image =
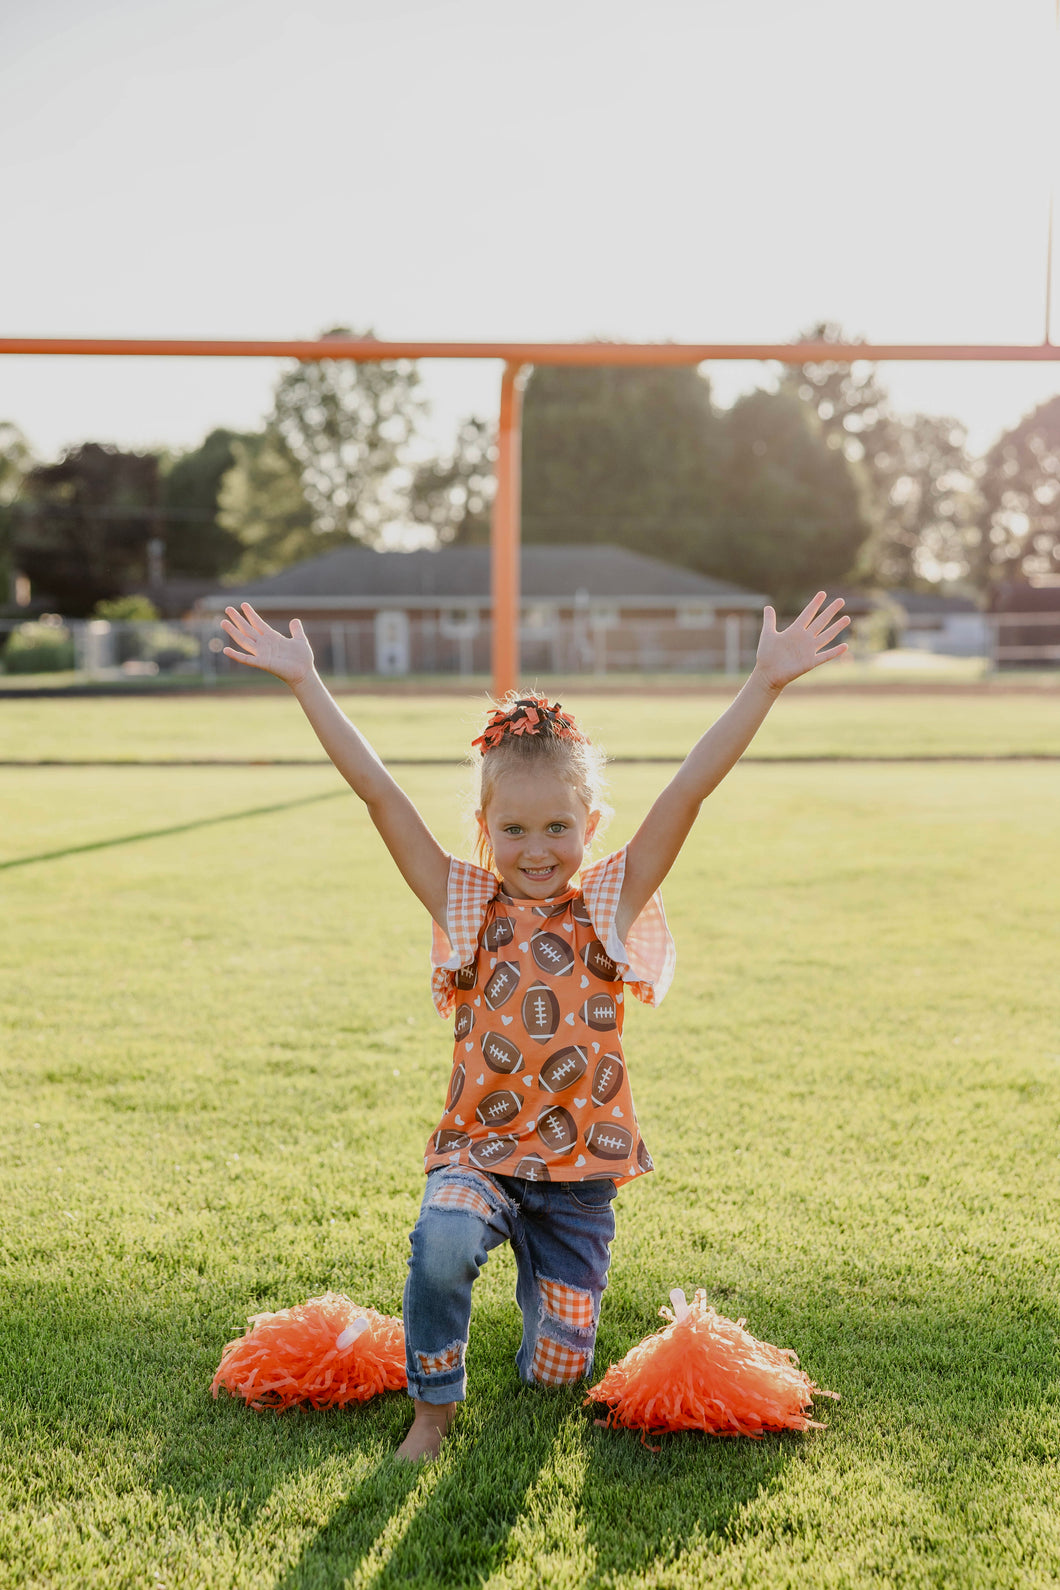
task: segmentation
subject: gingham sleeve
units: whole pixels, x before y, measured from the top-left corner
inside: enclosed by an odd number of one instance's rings
[[[498,881],[494,873],[451,856],[448,874],[446,928],[432,920],[432,994],[438,1014],[447,1018],[455,1005],[455,973],[474,959],[487,907],[498,891]]]
[[[672,983],[676,962],[676,951],[667,923],[660,891],[654,893],[629,929],[625,943],[618,937],[615,920],[625,875],[626,853],[624,848],[584,869],[582,876],[582,889],[592,922],[608,956],[615,961],[622,978],[636,998],[649,1005],[660,1004]]]

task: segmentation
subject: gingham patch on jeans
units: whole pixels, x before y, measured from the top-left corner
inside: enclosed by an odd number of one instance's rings
[[[571,1384],[582,1378],[588,1358],[587,1354],[541,1336],[537,1340],[532,1366],[533,1378],[540,1384],[554,1386]]]
[[[422,1375],[427,1375],[443,1373],[457,1367],[462,1360],[463,1350],[462,1345],[458,1344],[434,1354],[416,1353]]]
[[[551,1280],[541,1280],[539,1284],[546,1310],[552,1318],[577,1328],[590,1329],[593,1324],[593,1308],[591,1295],[587,1291]]]
[[[474,1188],[463,1185],[455,1185],[450,1183],[441,1187],[431,1198],[429,1208],[445,1208],[468,1212],[487,1220],[494,1214],[494,1210],[486,1198]]]

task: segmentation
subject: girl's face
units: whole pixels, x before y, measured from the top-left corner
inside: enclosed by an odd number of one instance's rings
[[[480,826],[487,836],[506,892],[513,898],[541,900],[564,893],[581,865],[586,847],[596,828],[600,813],[589,812],[571,785],[552,771],[533,772],[513,768],[498,776],[488,810],[476,814]]]

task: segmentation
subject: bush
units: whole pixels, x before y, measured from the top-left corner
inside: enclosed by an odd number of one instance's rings
[[[73,638],[60,620],[47,615],[39,621],[23,623],[8,638],[2,654],[3,669],[9,674],[26,674],[63,671],[73,669],[75,662]]]
[[[141,595],[128,595],[120,597],[107,599],[97,602],[91,613],[91,618],[108,620],[113,623],[128,622],[156,621],[160,616],[154,604],[148,597]]]
[[[199,639],[176,627],[158,623],[137,626],[137,656],[145,661],[155,661],[160,672],[166,672],[176,669],[181,663],[199,658]]]

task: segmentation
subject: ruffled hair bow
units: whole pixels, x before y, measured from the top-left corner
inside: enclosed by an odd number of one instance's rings
[[[563,711],[560,703],[550,703],[546,697],[530,694],[509,701],[492,712],[483,733],[472,742],[472,749],[479,748],[482,755],[499,745],[505,736],[544,735],[562,739],[581,740],[585,738],[570,715]]]

